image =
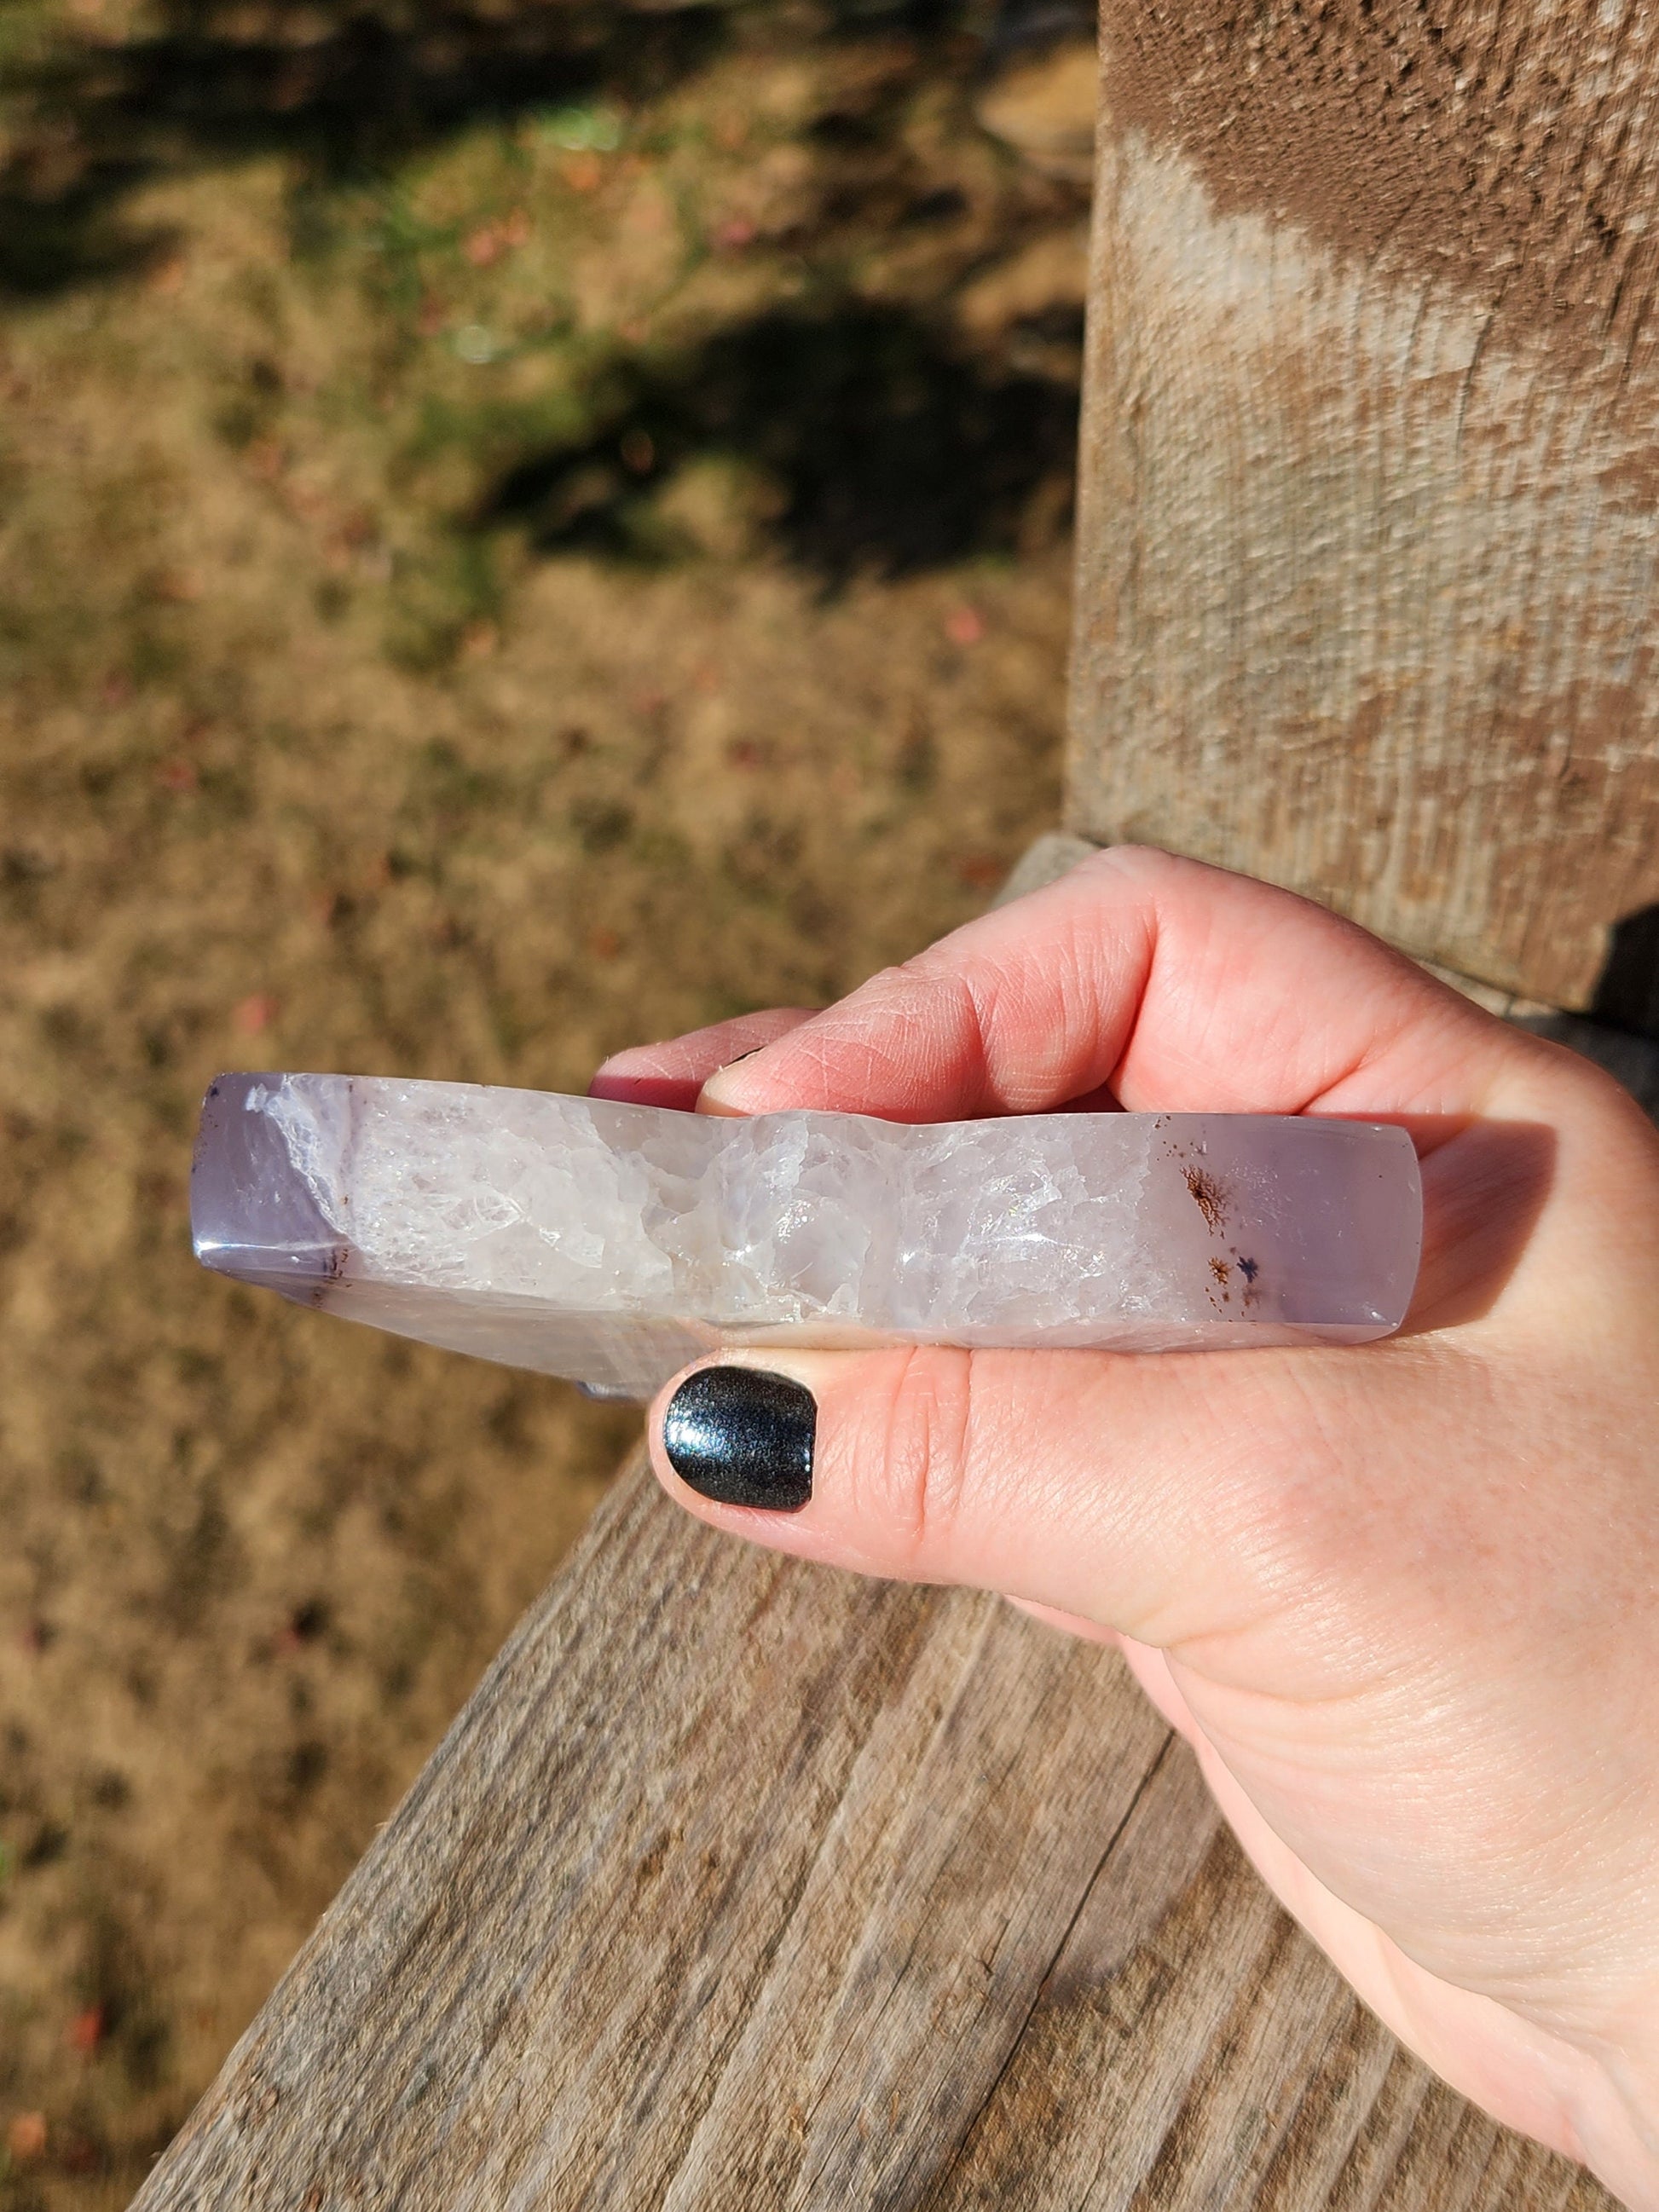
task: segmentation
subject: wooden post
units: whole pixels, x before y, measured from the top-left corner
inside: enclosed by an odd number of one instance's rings
[[[1107,0],[1073,708],[1071,824],[1098,839],[1146,839],[1282,882],[1343,909],[1406,948],[1483,982],[1569,1009],[1593,1006],[1617,927],[1647,972],[1618,963],[1607,1006],[1621,1018],[1655,1021],[1653,933],[1641,920],[1659,893],[1659,12],[1620,0]]]
[[[872,1586],[731,1544],[676,1515],[636,1466],[507,1650],[137,2200],[142,2211],[545,2207],[1072,2212],[1072,2208],[1607,2208],[1593,2182],[1483,2119],[1403,2056],[1261,1888],[1215,1820],[1195,1771],[1110,1656],[1048,1634],[987,1597]],[[1656,594],[1650,327],[1659,39],[1638,0],[1110,0],[1083,527],[1070,814],[1091,836],[1146,835],[1298,884],[1488,987],[1571,1007],[1593,999],[1612,926],[1659,896],[1649,645]],[[1659,1103],[1659,1052],[1548,1016],[1593,1048]],[[1056,840],[1022,879],[1058,872],[1078,848]]]

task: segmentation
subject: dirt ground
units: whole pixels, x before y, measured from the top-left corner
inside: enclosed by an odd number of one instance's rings
[[[579,1089],[608,1049],[767,1003],[820,1003],[971,914],[1029,839],[1056,819],[1085,188],[1074,158],[1031,160],[987,130],[1000,53],[983,9],[929,4],[253,3],[15,0],[0,16],[0,2203],[15,2212],[121,2205],[578,1529],[635,1427],[562,1385],[419,1350],[242,1292],[193,1265],[185,1196],[196,1103],[225,1066],[335,1068]]]

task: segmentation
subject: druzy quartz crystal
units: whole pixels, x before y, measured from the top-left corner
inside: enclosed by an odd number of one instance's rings
[[[1372,1340],[1400,1325],[1416,1278],[1421,1231],[1420,1182],[1411,1139],[1396,1127],[1307,1117],[1080,1113],[917,1126],[805,1111],[735,1120],[538,1092],[401,1079],[268,1073],[222,1076],[207,1094],[191,1178],[197,1255],[210,1267],[302,1302],[431,1343],[575,1379],[599,1395],[646,1397],[685,1362],[723,1346],[910,1344],[1161,1351]]]

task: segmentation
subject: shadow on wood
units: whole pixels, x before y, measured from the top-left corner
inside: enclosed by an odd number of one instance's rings
[[[1595,993],[1591,1012],[1597,1022],[1650,1037],[1659,1037],[1659,905],[1650,905],[1623,918],[1613,927],[1608,956]]]

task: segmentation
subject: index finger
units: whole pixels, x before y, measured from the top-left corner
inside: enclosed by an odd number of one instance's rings
[[[757,1054],[714,1074],[702,1092],[702,1110],[749,1115],[793,1107],[860,1112],[908,1122],[1047,1111],[1105,1087],[1129,1110],[1431,1115],[1474,1113],[1527,1042],[1361,930],[1290,892],[1150,848],[1115,848],[1091,857],[1056,884],[967,925],[900,968],[887,970]]]
[[[811,1017],[806,1010],[775,1008],[738,1016],[663,1042],[630,1048],[607,1057],[589,1084],[590,1097],[692,1112],[707,1080],[722,1068],[746,1058]]]

